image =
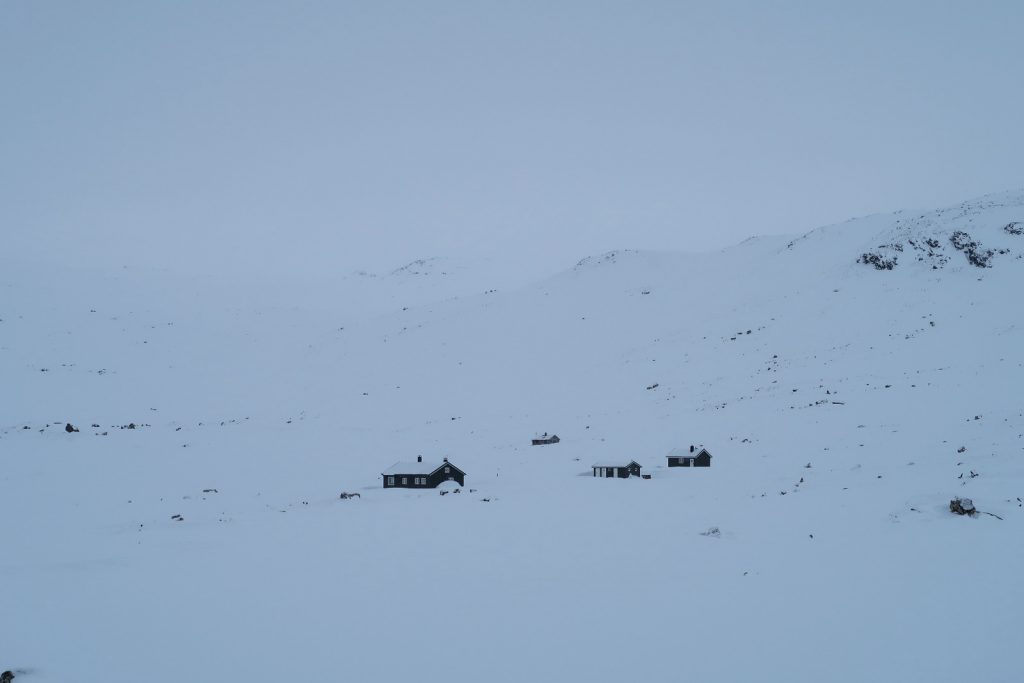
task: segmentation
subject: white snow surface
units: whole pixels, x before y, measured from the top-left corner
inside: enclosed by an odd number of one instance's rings
[[[15,253],[0,257],[0,613],[0,669],[15,669],[18,681],[378,681],[1019,681],[1024,673],[1019,647],[1024,631],[1024,405],[1024,237],[1003,228],[1024,218],[1024,192],[1009,192],[934,211],[871,216],[790,238],[756,238],[718,253],[696,255],[625,251],[585,258],[576,267],[523,288],[496,290],[473,264],[442,271],[428,260],[389,276],[341,278],[332,285],[287,290],[278,282],[217,284],[127,268],[115,273],[19,262]],[[467,475],[460,495],[380,487],[383,468],[422,452],[446,453]],[[700,442],[715,456],[711,468],[665,468],[665,452]],[[589,462],[635,460],[654,478],[594,479]],[[958,229],[994,253],[987,267],[976,267],[950,241]],[[542,423],[562,437],[558,449],[532,449],[526,436]],[[981,515],[954,516],[947,506],[955,496],[972,498]],[[856,262],[870,251],[897,260],[891,271]]]

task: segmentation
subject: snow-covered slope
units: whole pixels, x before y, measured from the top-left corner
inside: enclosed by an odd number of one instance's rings
[[[2,261],[0,280],[0,477],[5,511],[0,520],[0,667],[21,670],[18,681],[330,680],[589,681],[770,680],[1018,680],[1024,519],[1023,308],[1024,193],[1014,191],[935,211],[868,217],[789,238],[755,238],[719,253],[701,255],[624,251],[589,257],[561,274],[519,289],[500,289],[468,276],[462,293],[424,284],[463,270],[429,260],[382,276],[352,276],[296,290],[271,282],[225,288],[154,273],[100,273]],[[414,455],[447,456],[468,474],[460,494],[381,489],[381,471]],[[714,455],[710,469],[665,469],[667,451],[701,443]],[[637,460],[652,479],[594,479],[591,462]],[[970,497],[984,514],[971,518],[949,514],[953,496]],[[555,431],[562,443],[531,448],[532,434]]]

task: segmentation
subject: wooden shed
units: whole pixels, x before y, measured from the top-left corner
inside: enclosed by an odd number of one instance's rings
[[[559,443],[560,439],[557,435],[553,434],[550,435],[546,432],[541,435],[534,436],[531,445],[546,445]]]
[[[640,476],[641,465],[635,461],[631,461],[626,464],[621,463],[611,464],[600,463],[592,465],[593,473],[593,477],[614,478],[627,478],[631,476]]]
[[[676,448],[669,452],[667,456],[667,467],[710,467],[711,463],[711,454],[703,447],[696,447],[692,445],[688,449]]]
[[[424,462],[422,456],[418,456],[416,462],[400,462],[390,467],[382,473],[384,488],[435,488],[444,481],[454,481],[463,487],[465,473],[451,463],[445,458],[440,462]]]

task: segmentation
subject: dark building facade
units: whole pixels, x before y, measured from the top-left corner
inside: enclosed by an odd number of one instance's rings
[[[695,447],[691,445],[688,449],[673,449],[667,456],[667,467],[710,467],[711,463],[711,455],[704,447]]]
[[[389,468],[382,473],[384,488],[434,488],[446,481],[454,481],[464,487],[464,472],[444,458],[442,462],[423,462],[422,456],[418,456],[416,462],[399,462]]]
[[[611,478],[627,478],[631,476],[640,476],[641,465],[634,461],[631,461],[627,464],[596,464],[592,466],[594,477]]]
[[[549,435],[545,432],[543,435],[535,436],[532,441],[531,445],[546,445],[559,443],[560,439],[558,436],[553,434]]]

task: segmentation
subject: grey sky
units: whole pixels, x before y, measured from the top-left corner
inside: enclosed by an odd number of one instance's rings
[[[234,271],[385,269],[424,255],[500,255],[546,272],[588,254],[616,247],[703,250],[731,244],[750,235],[797,231],[875,211],[939,205],[1024,184],[1023,3],[1015,2],[364,2],[57,2],[10,0],[0,5],[0,226],[7,247],[27,257]]]

